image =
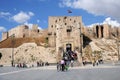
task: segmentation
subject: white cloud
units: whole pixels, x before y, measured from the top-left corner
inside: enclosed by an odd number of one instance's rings
[[[5,32],[6,30],[6,28],[1,26],[0,27],[0,32]]]
[[[87,27],[93,27],[94,25],[98,25],[103,23],[94,23],[90,25],[87,25]]]
[[[8,12],[0,12],[0,17],[12,15]]]
[[[34,16],[34,13],[32,12],[28,12],[29,16]]]
[[[10,20],[10,18],[11,14],[8,12],[0,12],[0,18],[2,18],[6,20]]]
[[[27,25],[31,30],[33,25],[32,23],[31,23],[25,22],[24,25]]]
[[[61,7],[69,7],[77,9],[81,9],[86,10],[86,11],[95,15],[99,15],[110,16],[115,19],[117,19],[120,23],[120,14],[119,16],[120,10],[119,11],[120,7],[120,3],[119,5],[120,1],[120,0],[62,0],[61,4],[60,2],[59,5]]]
[[[39,21],[41,20],[37,20],[37,23],[41,22]]]
[[[40,30],[44,30],[39,26],[38,29]]]
[[[12,17],[12,19],[18,23],[24,23],[28,21],[33,15],[34,17],[34,13],[32,12],[27,12],[29,13],[25,12],[22,11]]]
[[[106,23],[113,26],[114,28],[114,26],[119,27],[120,27],[120,23],[118,21],[114,20],[112,20],[109,16],[108,19],[107,17],[103,23],[103,24],[107,24]]]
[[[116,20],[112,20],[111,17],[106,18],[102,23],[96,23],[86,26],[89,27],[94,27],[92,26],[97,25],[107,24],[111,25],[113,27],[120,27],[120,23]]]

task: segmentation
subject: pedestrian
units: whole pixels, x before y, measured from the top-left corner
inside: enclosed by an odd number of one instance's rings
[[[37,62],[37,67],[39,67],[39,65],[40,65],[38,61]]]
[[[61,66],[63,72],[65,68],[65,62],[63,58],[61,61]]]
[[[100,61],[96,60],[96,64],[98,67],[99,62]]]
[[[58,62],[57,63],[57,71],[60,71],[61,69],[60,61]]]
[[[92,61],[93,66],[95,66],[95,60]]]
[[[73,65],[74,61],[72,59],[71,61],[71,67],[73,67]]]

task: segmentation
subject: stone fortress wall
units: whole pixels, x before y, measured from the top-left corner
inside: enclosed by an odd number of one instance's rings
[[[6,32],[3,32],[2,35],[2,40],[4,40],[10,37],[14,34],[15,38],[19,38],[30,37],[39,37],[45,35],[47,35],[46,31],[48,30],[42,30],[38,29],[38,25],[36,25],[34,24],[31,29],[27,26],[25,25],[20,25],[14,28],[13,28],[10,30]]]
[[[101,24],[103,25],[95,25],[92,27],[84,27],[83,33],[88,36],[92,38],[105,38],[107,39],[112,38],[110,39],[116,38],[120,38],[120,28],[115,26],[113,28],[111,25],[105,24]]]

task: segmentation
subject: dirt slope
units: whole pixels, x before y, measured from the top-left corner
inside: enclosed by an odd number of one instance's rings
[[[40,43],[45,43],[46,42],[46,38],[44,37],[40,37],[36,38],[14,38],[14,40],[10,38],[7,39],[0,42],[0,48],[9,48],[16,47],[14,48],[18,47],[24,43],[34,42],[39,46],[42,44]]]

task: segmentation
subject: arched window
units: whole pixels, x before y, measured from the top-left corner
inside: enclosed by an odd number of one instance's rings
[[[70,36],[71,30],[72,32],[72,27],[71,26],[67,26],[66,33],[67,31],[67,36]]]
[[[67,32],[71,32],[72,30],[72,26],[67,26]]]
[[[53,25],[51,25],[51,28],[53,28]]]
[[[64,24],[67,25],[67,23]]]
[[[57,23],[57,20],[54,22]]]

